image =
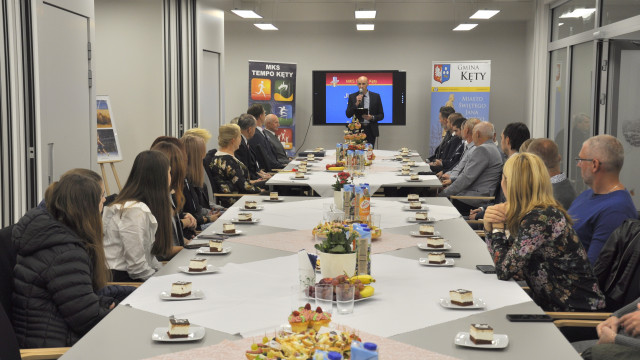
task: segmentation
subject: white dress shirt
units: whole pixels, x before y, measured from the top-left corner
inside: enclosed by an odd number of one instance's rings
[[[124,204],[115,204],[105,207],[103,212],[104,246],[106,258],[109,268],[115,270],[126,271],[132,279],[147,280],[162,266],[151,252],[155,239],[155,235],[158,225],[156,219],[146,204],[135,201],[129,201]]]

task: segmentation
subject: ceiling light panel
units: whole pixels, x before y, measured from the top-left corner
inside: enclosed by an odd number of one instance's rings
[[[459,24],[455,29],[454,27],[453,31],[468,31],[476,27],[479,24]]]
[[[357,30],[360,31],[373,31],[374,29],[374,24],[357,24]]]
[[[279,29],[272,24],[256,23],[258,24],[253,24],[257,27],[262,30],[277,30]]]
[[[262,16],[261,16],[253,11],[254,10],[239,10],[235,9],[230,11],[234,12],[233,13],[243,18],[262,18]]]
[[[501,11],[499,10],[478,10],[477,12],[470,17],[470,19],[489,19],[494,16]]]
[[[358,19],[375,19],[376,15],[376,10],[356,10],[355,13],[355,18]]]

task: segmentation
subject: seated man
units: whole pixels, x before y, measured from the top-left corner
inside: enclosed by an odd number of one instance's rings
[[[640,321],[640,299],[637,300],[627,305],[615,312],[611,316],[596,327],[597,334],[599,339],[596,345],[588,349],[581,354],[584,359],[596,360],[599,359],[636,359],[640,358]]]
[[[428,158],[428,162],[432,162],[437,159],[441,159],[446,145],[451,139],[451,133],[448,127],[448,116],[456,112],[453,108],[449,106],[444,106],[439,109],[439,120],[443,130],[446,132],[440,144],[435,150],[433,155]]]
[[[276,159],[282,166],[286,166],[290,162],[291,158],[288,157],[286,152],[282,144],[278,138],[276,132],[279,128],[279,122],[278,117],[274,114],[270,114],[266,116],[265,123],[265,130],[264,134],[267,138],[275,151],[276,155]]]
[[[253,104],[248,108],[247,113],[253,116],[256,120],[256,130],[254,136],[248,140],[249,145],[251,146],[256,156],[260,146],[262,150],[263,157],[257,156],[258,163],[262,169],[281,169],[285,167],[277,161],[277,157],[274,149],[264,133],[263,125],[266,117],[265,109],[259,104]]]
[[[569,209],[573,201],[577,195],[573,186],[565,174],[560,171],[561,157],[559,153],[558,148],[554,141],[544,138],[539,139],[535,139],[527,146],[527,152],[532,153],[540,157],[543,161],[548,171],[552,185],[554,198],[559,202],[560,202],[565,209]]]
[[[476,147],[458,178],[449,186],[440,193],[439,196],[450,196],[454,195],[467,196],[490,196],[494,195],[500,179],[503,164],[500,152],[495,145],[491,142],[494,132],[494,128],[492,124],[487,122],[481,122],[473,128],[473,141],[476,145]],[[486,204],[488,201],[476,200],[466,200],[462,201],[454,199],[452,203],[462,215],[468,215],[470,210],[482,204]]]
[[[470,118],[463,124],[461,131],[461,136],[464,141],[464,148],[462,156],[459,162],[449,171],[437,174],[444,186],[448,186],[457,178],[467,162],[471,154],[475,148],[475,145],[473,141],[473,128],[482,121],[477,118]]]
[[[447,122],[447,126],[451,133],[451,140],[446,144],[442,153],[442,157],[437,159],[429,164],[432,172],[448,171],[453,168],[461,158],[464,147],[460,129],[461,129],[462,125],[466,119],[459,113],[455,113],[450,115]]]
[[[589,260],[593,265],[610,234],[628,218],[637,218],[636,209],[629,193],[618,178],[624,162],[624,150],[621,143],[614,137],[609,135],[599,135],[587,139],[583,144],[576,161],[584,182],[589,188],[580,194],[573,202],[568,212],[574,221],[574,228],[588,255]]]
[[[249,169],[249,180],[254,180],[261,179],[266,180],[270,178],[271,176],[260,169],[259,165],[258,165],[254,151],[250,146],[248,142],[255,134],[257,124],[255,118],[249,114],[242,114],[238,119],[238,123],[237,123],[241,130],[241,136],[242,140],[239,148],[235,151],[234,156],[244,164]]]

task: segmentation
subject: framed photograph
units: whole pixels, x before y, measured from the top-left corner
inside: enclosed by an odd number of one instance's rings
[[[122,157],[117,131],[109,96],[100,95],[96,96],[97,104],[97,157],[98,163],[121,161]]]

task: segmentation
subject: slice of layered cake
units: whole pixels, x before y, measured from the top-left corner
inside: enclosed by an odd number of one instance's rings
[[[415,219],[419,221],[424,220],[428,220],[428,212],[424,211],[420,211],[415,214]]]
[[[425,224],[421,224],[419,227],[419,231],[420,235],[434,235],[434,227],[433,225]]]
[[[417,201],[410,201],[409,204],[410,209],[422,209],[422,205],[421,202]]]
[[[238,213],[238,221],[252,222],[252,214],[250,213]]]
[[[278,192],[270,192],[270,200],[275,201],[277,201],[279,198]]]
[[[223,241],[225,240],[219,239],[210,239],[209,242],[209,251],[213,253],[214,252],[222,252],[223,250]]]
[[[223,233],[228,234],[233,234],[236,232],[235,225],[232,223],[224,223],[223,226]]]
[[[189,272],[202,272],[206,270],[207,268],[207,260],[203,258],[194,258],[190,260],[189,267]]]
[[[463,306],[469,306],[473,305],[473,298],[472,291],[467,290],[463,289],[459,289],[455,290],[450,290],[449,294],[451,303],[456,305]]]
[[[245,208],[248,209],[256,209],[257,207],[257,202],[253,200],[247,200],[249,201],[245,201]]]
[[[446,262],[445,256],[444,252],[432,252],[428,254],[428,263],[431,264],[445,264]]]
[[[185,297],[191,295],[192,282],[181,281],[177,281],[172,284],[171,293],[171,297]]]
[[[170,339],[178,338],[187,338],[189,335],[189,330],[190,324],[187,319],[180,319],[170,318],[170,327],[167,333]]]
[[[493,328],[486,324],[471,324],[470,329],[469,336],[470,334],[470,339],[473,343],[477,345],[484,344],[492,344],[493,340]]]
[[[429,248],[440,249],[444,248],[444,238],[435,236],[427,239],[427,247]]]
[[[407,201],[411,202],[414,201],[420,201],[419,195],[417,194],[409,194],[407,197]]]

